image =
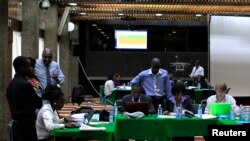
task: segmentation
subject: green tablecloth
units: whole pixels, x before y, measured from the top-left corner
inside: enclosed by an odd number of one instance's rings
[[[95,139],[105,141],[110,141],[114,140],[114,123],[112,124],[107,124],[97,125],[100,127],[106,127],[106,130],[104,131],[80,131],[79,128],[75,128],[59,129],[52,130],[50,134],[51,138],[51,141],[56,141],[56,137],[70,137],[74,138],[91,139]]]
[[[232,124],[234,125],[238,123],[235,121],[224,119],[209,119],[189,118],[185,118],[177,119],[173,118],[163,119],[164,118],[159,119],[156,115],[151,115],[147,117],[145,117],[141,119],[130,118],[126,118],[119,114],[116,118],[116,127],[115,131],[116,137],[119,141],[119,137],[121,139],[128,139],[149,140],[158,140],[163,141],[168,140],[172,137],[191,136],[202,136],[207,135],[207,126],[213,124]]]
[[[150,115],[141,119],[130,118],[126,118],[119,114],[117,115],[114,123],[110,124],[103,124],[98,126],[106,127],[106,131],[81,131],[77,128],[63,129],[56,129],[50,132],[51,141],[55,141],[57,137],[67,137],[87,139],[95,139],[105,141],[118,141],[121,139],[128,139],[147,140],[151,140],[166,141],[171,139],[171,137],[192,136],[203,136],[207,135],[207,129],[208,125],[216,124],[219,125],[235,125],[238,123],[234,120],[222,119],[209,119],[189,118],[185,118],[177,119],[173,118],[163,119],[157,118],[157,115]]]

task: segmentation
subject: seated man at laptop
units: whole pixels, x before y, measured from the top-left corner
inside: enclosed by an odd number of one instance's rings
[[[135,102],[147,102],[149,106],[148,111],[148,113],[155,113],[155,109],[152,103],[151,97],[148,96],[144,94],[142,94],[142,89],[141,85],[136,83],[132,85],[131,94],[130,94],[123,96],[122,101],[122,111],[126,111],[126,103]]]
[[[206,114],[210,114],[210,107],[211,103],[229,103],[231,104],[231,108],[233,108],[235,114],[239,114],[239,109],[234,98],[230,95],[226,94],[227,86],[224,82],[223,83],[219,83],[215,85],[215,87],[216,95],[214,95],[210,96],[207,100],[207,105],[204,112]]]

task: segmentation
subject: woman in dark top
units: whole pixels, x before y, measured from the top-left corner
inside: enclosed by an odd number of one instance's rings
[[[164,106],[164,114],[169,114],[171,112],[175,112],[175,108],[177,107],[181,107],[182,110],[188,110],[192,112],[194,112],[194,109],[192,104],[192,100],[186,94],[186,89],[183,83],[181,82],[179,82],[175,84],[174,85],[172,88],[172,96],[168,97]],[[194,137],[174,137],[173,136],[172,141],[194,141]]]
[[[189,97],[189,96],[186,95],[186,89],[183,83],[181,82],[179,82],[175,84],[172,88],[172,96],[168,97],[164,106],[164,114],[169,114],[169,112],[175,112],[175,108],[177,107],[181,107],[183,111],[184,110],[188,110],[194,112],[194,107],[193,109],[192,101]]]

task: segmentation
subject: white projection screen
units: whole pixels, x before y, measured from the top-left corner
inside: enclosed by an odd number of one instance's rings
[[[211,16],[210,23],[210,80],[213,85],[219,82],[225,82],[231,89],[229,92],[230,95],[235,96],[250,96],[250,17],[225,16]]]

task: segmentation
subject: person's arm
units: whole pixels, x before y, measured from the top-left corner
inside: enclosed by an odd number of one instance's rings
[[[236,100],[232,97],[230,99],[231,106],[233,109],[235,114],[238,115],[239,115],[239,108],[236,104]]]
[[[205,109],[204,114],[209,114],[210,112],[210,104],[212,103],[211,98],[208,98],[207,100],[207,104]]]
[[[194,77],[195,67],[193,67],[191,74],[189,75],[192,79]]]
[[[168,74],[167,75],[165,79],[165,83],[164,81],[165,87],[166,97],[168,97],[172,95],[171,92],[171,85],[170,80]]]
[[[63,121],[59,120],[56,122],[53,121],[53,116],[55,116],[55,112],[54,114],[51,110],[45,110],[42,114],[43,119],[45,126],[45,128],[49,131],[50,131],[54,129],[65,128],[65,125],[61,122]]]
[[[56,81],[58,84],[62,84],[64,81],[65,77],[59,65],[57,67],[58,75],[57,76],[58,80]]]
[[[140,73],[132,79],[130,83],[131,83],[131,87],[133,84],[140,83],[141,83],[142,73]]]

